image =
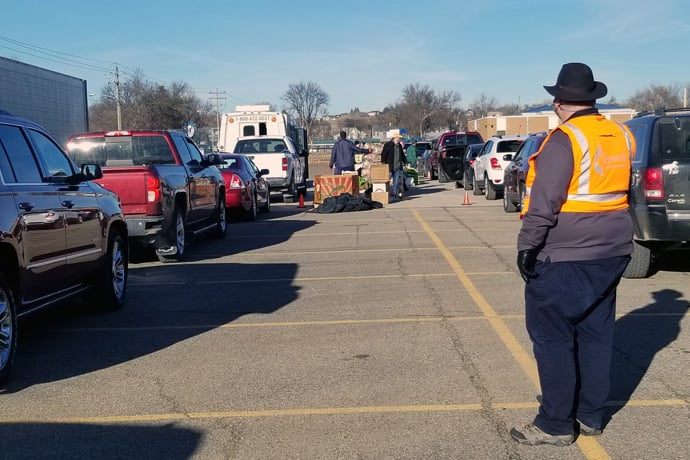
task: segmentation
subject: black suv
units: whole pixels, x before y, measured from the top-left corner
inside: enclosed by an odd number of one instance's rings
[[[18,319],[22,316],[81,294],[90,294],[92,304],[105,309],[116,309],[123,305],[126,293],[128,268],[127,227],[116,195],[91,181],[102,177],[101,167],[95,164],[84,164],[78,169],[54,139],[38,124],[0,112],[0,382],[9,376],[17,345]]]
[[[663,251],[674,249],[688,248],[690,240],[690,109],[670,109],[647,113],[642,113],[625,123],[633,134],[636,142],[636,151],[632,169],[630,201],[630,207],[634,224],[634,250],[631,261],[623,275],[627,278],[643,278],[651,275],[653,258]]]

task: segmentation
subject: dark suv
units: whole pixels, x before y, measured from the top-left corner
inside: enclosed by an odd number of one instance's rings
[[[436,150],[432,154],[433,159],[435,155],[435,162],[432,158],[432,164],[436,164],[436,169],[439,182],[447,182],[454,181],[461,186],[464,179],[464,159],[466,150],[469,144],[483,143],[483,138],[479,132],[463,132],[451,131],[441,135],[438,142]]]
[[[636,151],[632,169],[630,203],[630,207],[634,224],[634,250],[631,261],[623,275],[627,278],[643,278],[651,275],[653,258],[663,251],[690,247],[690,149],[690,109],[658,110],[653,113],[642,113],[625,123],[633,134],[636,142]]]
[[[522,209],[526,191],[525,181],[529,167],[529,159],[534,153],[538,151],[546,137],[547,133],[542,132],[540,133],[530,134],[519,146],[515,154],[509,153],[503,155],[503,160],[510,161],[509,165],[504,169],[504,178],[503,207],[505,212],[516,212]]]
[[[56,141],[38,124],[0,112],[0,382],[10,373],[17,345],[18,317],[88,292],[92,304],[105,309],[114,309],[123,306],[127,286],[128,262],[127,227],[116,195],[91,181],[103,176],[98,164],[85,164],[79,169],[68,157]]]

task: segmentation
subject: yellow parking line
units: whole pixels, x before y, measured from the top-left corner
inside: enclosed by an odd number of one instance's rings
[[[336,407],[314,408],[278,409],[259,410],[192,412],[149,414],[102,416],[80,417],[63,417],[34,419],[30,418],[0,419],[0,425],[53,423],[58,424],[121,423],[170,421],[192,419],[210,419],[251,418],[289,416],[333,415],[362,414],[444,412],[473,411],[479,411],[483,409],[482,405],[478,403],[466,404],[384,406]],[[512,410],[533,409],[538,407],[538,402],[499,402],[491,405],[492,409],[501,410]],[[649,406],[689,406],[688,402],[683,400],[663,400],[659,401],[637,401]],[[630,401],[619,403],[611,403],[608,405],[630,405]]]
[[[540,388],[538,373],[535,362],[520,344],[502,319],[497,315],[495,311],[473,283],[450,251],[421,216],[417,210],[408,204],[410,210],[422,227],[438,248],[441,253],[456,274],[459,281],[475,302],[522,369],[538,389]],[[588,459],[610,459],[610,457],[599,443],[592,437],[579,436],[576,441],[579,448]]]

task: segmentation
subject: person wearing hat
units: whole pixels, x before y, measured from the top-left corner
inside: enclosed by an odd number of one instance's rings
[[[404,176],[403,169],[407,161],[404,151],[400,142],[402,134],[394,134],[390,140],[384,144],[382,148],[381,159],[382,163],[388,164],[392,188],[391,186],[390,196],[400,199],[403,197],[403,193],[406,188],[404,181]],[[402,190],[399,189],[399,185],[402,185]]]
[[[606,119],[595,109],[595,100],[608,94],[606,84],[594,80],[591,68],[581,63],[568,63],[562,66],[555,85],[543,87],[553,96],[553,109],[561,123],[547,137],[538,151],[530,158],[526,183],[527,193],[521,213],[522,224],[517,240],[517,266],[525,283],[525,305],[526,327],[532,343],[541,385],[540,407],[533,422],[510,430],[511,437],[519,443],[531,445],[545,444],[566,445],[574,441],[575,435],[594,436],[601,434],[605,421],[604,407],[610,388],[609,376],[613,349],[616,289],[632,252],[633,225],[628,209],[628,195],[631,165],[635,147],[634,139],[627,127]]]

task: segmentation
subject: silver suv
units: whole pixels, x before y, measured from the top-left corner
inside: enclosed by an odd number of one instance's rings
[[[473,166],[474,174],[474,187],[473,192],[476,196],[484,193],[486,200],[495,200],[502,194],[504,186],[504,172],[510,161],[504,159],[504,155],[510,153],[515,153],[523,142],[525,138],[518,135],[497,135],[491,137],[486,141]]]

